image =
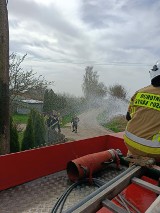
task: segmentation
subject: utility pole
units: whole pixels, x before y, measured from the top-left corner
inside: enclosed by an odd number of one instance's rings
[[[8,16],[7,4],[6,0],[0,0],[0,155],[2,155],[6,154],[10,152],[10,139],[9,134],[10,136],[9,125],[9,35]]]

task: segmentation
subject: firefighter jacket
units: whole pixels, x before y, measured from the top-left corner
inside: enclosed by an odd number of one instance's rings
[[[130,101],[128,112],[129,112],[131,116],[131,120],[127,123],[127,126],[125,131],[124,138],[126,144],[128,148],[132,153],[150,157],[160,158],[160,87],[154,87],[150,85],[137,91],[133,96]]]

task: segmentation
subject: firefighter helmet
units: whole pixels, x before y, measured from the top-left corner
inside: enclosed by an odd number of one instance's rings
[[[160,76],[160,61],[158,61],[153,67],[150,71],[150,75],[151,81],[158,76]]]

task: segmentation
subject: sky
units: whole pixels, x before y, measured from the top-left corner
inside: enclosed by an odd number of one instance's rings
[[[117,84],[122,85],[128,92],[129,97],[137,90],[150,84],[150,80],[149,71],[152,67],[160,58],[160,26],[159,22],[160,0],[63,0],[8,0],[9,34],[10,32],[10,53],[14,52],[21,56],[27,53],[23,66],[26,71],[31,69],[39,75],[44,76],[46,80],[54,82],[52,89],[57,93],[67,93],[78,97],[83,96],[82,85],[86,66],[93,66],[94,71],[97,71],[99,78],[99,82],[103,82],[108,87]]]

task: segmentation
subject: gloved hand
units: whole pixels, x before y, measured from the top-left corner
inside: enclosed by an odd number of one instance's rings
[[[129,112],[127,112],[126,117],[127,121],[131,120],[131,117]]]

